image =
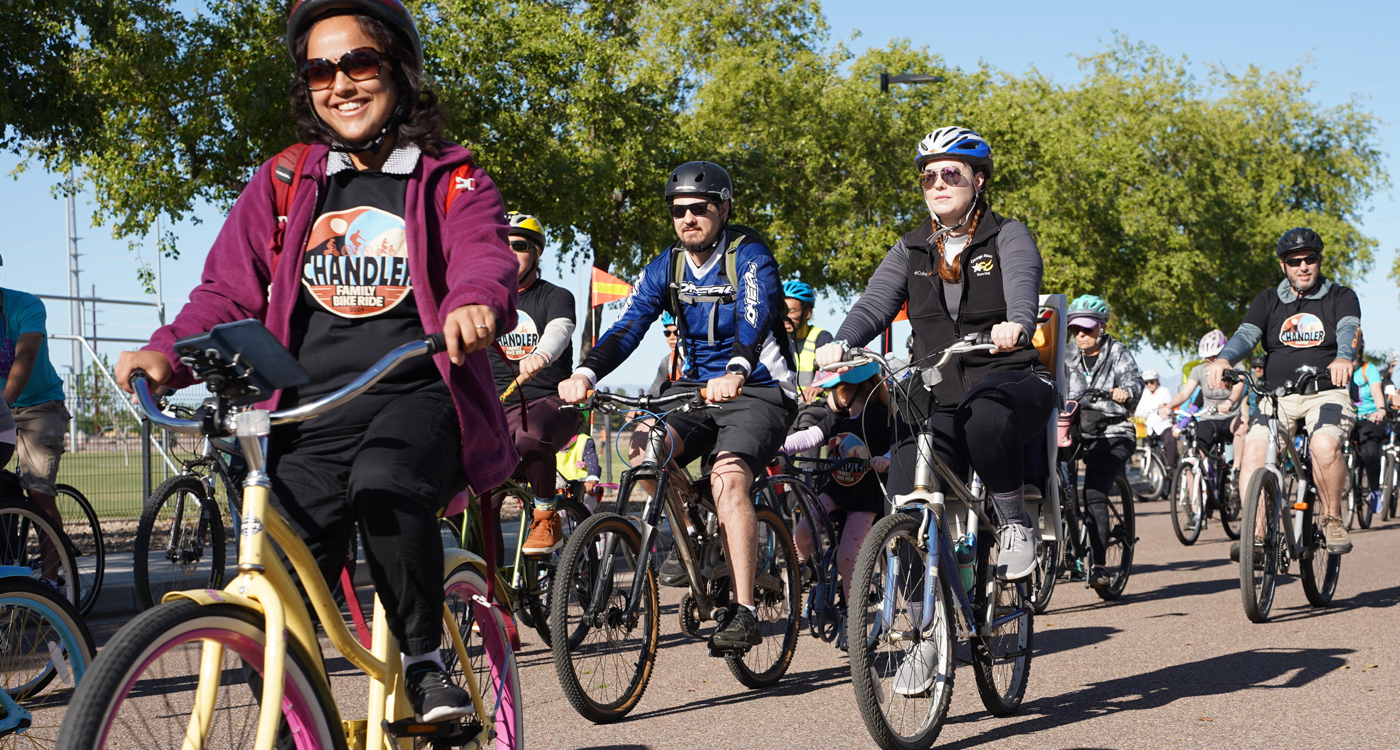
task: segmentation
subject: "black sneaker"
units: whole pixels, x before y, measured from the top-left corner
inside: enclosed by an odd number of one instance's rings
[[[684,588],[689,586],[688,575],[678,556],[677,550],[673,546],[658,570],[658,581],[663,586]]]
[[[1112,582],[1112,577],[1105,566],[1101,565],[1093,565],[1088,576],[1088,585],[1092,588],[1106,588],[1110,586]]]
[[[709,644],[712,653],[738,652],[743,653],[762,642],[756,617],[749,609],[738,604],[730,604],[724,620],[717,631],[712,635]]]
[[[418,720],[427,723],[434,723],[460,719],[474,714],[474,707],[467,691],[453,684],[437,664],[429,662],[412,665],[405,674],[405,687]]]

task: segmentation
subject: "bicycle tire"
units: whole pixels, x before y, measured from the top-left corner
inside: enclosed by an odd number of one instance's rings
[[[1300,564],[1300,576],[1304,593],[1309,604],[1316,608],[1326,607],[1331,603],[1339,578],[1342,559],[1341,555],[1333,555],[1327,550],[1325,538],[1318,520],[1322,515],[1321,500],[1315,497],[1309,510],[1306,514],[1303,527],[1309,535],[1310,546],[1304,550]]]
[[[1356,497],[1360,484],[1357,480],[1356,471],[1356,457],[1348,455],[1346,461],[1346,487],[1343,494],[1340,511],[1343,525],[1349,531],[1354,529],[1357,514]]]
[[[596,724],[609,723],[622,719],[638,704],[648,684],[654,666],[659,636],[659,600],[654,565],[638,568],[642,542],[637,530],[628,520],[614,513],[595,513],[575,532],[559,562],[551,595],[550,624],[554,632],[578,634],[552,640],[551,650],[553,662],[566,698],[579,715]],[[603,601],[612,603],[607,612],[600,611],[595,618],[585,613],[584,601],[591,605],[604,565],[610,561],[615,578],[610,579]],[[644,576],[636,622],[629,623],[620,617],[632,588],[629,573]],[[617,656],[608,674],[623,675],[627,685],[620,687],[594,680],[610,656]],[[611,560],[604,560],[608,539],[617,540]]]
[[[73,682],[79,682],[96,653],[93,637],[77,608],[50,587],[22,576],[0,577],[0,688],[17,701],[35,698],[63,671]],[[65,664],[61,671],[54,663],[54,656],[61,654]],[[53,725],[53,738],[57,736],[57,725]],[[37,728],[31,724],[30,735]]]
[[[79,583],[80,576],[71,542],[63,531],[60,523],[33,505],[28,499],[0,498],[0,565],[17,566],[31,569],[31,580],[44,580],[44,569],[53,564],[57,569],[57,580],[49,580],[76,608],[81,602]],[[53,539],[46,552],[44,539]]]
[[[1371,528],[1373,517],[1373,510],[1370,500],[1370,486],[1364,482],[1365,478],[1365,464],[1358,460],[1356,465],[1352,470],[1352,501],[1355,507],[1355,517],[1358,524],[1363,530]]]
[[[1048,609],[1060,572],[1060,563],[1063,556],[1061,540],[1050,540],[1042,538],[1037,546],[1037,566],[1032,575],[1031,592],[1032,605],[1036,614],[1042,614]],[[1063,520],[1060,528],[1063,530],[1064,526]]]
[[[1173,530],[1180,543],[1186,546],[1191,546],[1198,540],[1205,522],[1205,507],[1198,466],[1190,459],[1182,459],[1172,479],[1171,517]],[[1193,510],[1195,514],[1195,521],[1193,525],[1191,517]]]
[[[1061,523],[1063,531],[1062,542],[1062,569],[1072,576],[1076,574],[1087,574],[1088,570],[1082,564],[1088,552],[1083,525],[1080,520],[1077,480],[1073,483],[1069,481],[1068,464],[1060,463],[1061,479]]]
[[[948,575],[940,575],[934,599],[937,610],[927,636],[914,625],[913,617],[922,613],[924,557],[926,552],[917,538],[922,519],[902,511],[885,517],[875,524],[860,547],[853,573],[853,580],[865,582],[859,587],[853,585],[847,615],[849,654],[852,682],[860,713],[870,736],[882,750],[922,750],[932,747],[947,719],[955,679],[954,618]],[[890,605],[894,618],[889,629],[913,634],[915,641],[908,649],[885,640],[872,630],[879,627],[889,567],[885,562],[892,556],[906,563],[901,569],[921,571],[919,575],[892,585],[897,600]],[[929,664],[928,685],[923,691],[913,692],[923,681],[896,686],[902,666]],[[918,599],[918,612],[910,612],[911,598]],[[939,528],[933,528],[930,533],[943,534]]]
[[[1400,469],[1394,456],[1389,450],[1382,453],[1382,490],[1383,520],[1391,520],[1396,517],[1396,508],[1397,490],[1397,474],[1400,474]]]
[[[91,611],[99,596],[105,578],[105,545],[99,521],[92,505],[77,489],[69,485],[57,484],[55,500],[64,530],[72,544],[79,573],[80,592],[79,613],[85,616]]]
[[[1116,479],[1108,496],[1108,505],[1110,516],[1110,528],[1105,553],[1105,566],[1110,572],[1110,585],[1093,590],[1105,601],[1114,601],[1120,598],[1125,589],[1131,574],[1134,549],[1136,542],[1134,496],[1126,476],[1120,473]]]
[[[507,631],[504,616],[497,608],[485,604],[487,591],[486,582],[479,570],[470,563],[462,563],[448,575],[444,583],[445,600],[452,617],[448,626],[456,628],[461,636],[480,690],[483,706],[494,711],[495,736],[483,750],[518,750],[524,747],[524,707],[520,687],[518,665]],[[463,671],[449,633],[444,632],[441,654],[448,672],[455,684],[465,686]]]
[[[993,612],[998,619],[1020,609],[1023,614],[1002,624],[988,636],[971,638],[972,663],[977,690],[984,706],[993,716],[1002,717],[1014,714],[1020,707],[1026,691],[1033,653],[1034,613],[1028,600],[1024,581],[1000,581],[989,558],[993,540],[986,534],[979,540],[977,586],[972,608],[979,619],[983,617],[988,601],[995,596]],[[1120,474],[1118,480],[1127,485],[1126,475]]]
[[[1222,529],[1228,538],[1232,540],[1239,540],[1242,526],[1241,518],[1239,478],[1233,468],[1229,473],[1222,489],[1224,494],[1217,509]]]
[[[787,671],[793,659],[799,636],[802,604],[800,576],[794,543],[787,526],[775,510],[758,506],[756,513],[758,552],[754,597],[762,642],[741,655],[727,654],[724,658],[735,679],[749,689],[761,689],[777,683]],[[775,638],[781,641],[774,647]]]
[[[256,735],[260,696],[250,683],[261,683],[257,670],[264,663],[265,621],[259,613],[230,603],[202,606],[191,600],[169,602],[140,614],[111,639],[79,685],[64,720],[57,747],[66,750],[96,750],[104,746],[172,750],[183,746],[190,721],[188,710],[198,679],[203,640],[223,644],[223,666],[214,715],[203,748],[251,747]],[[325,674],[314,671],[313,662],[298,642],[288,638],[285,665],[284,727],[293,732],[298,750],[346,750],[345,734]],[[141,715],[147,708],[160,717]]]
[[[207,497],[204,483],[199,477],[187,474],[170,477],[156,488],[146,503],[135,534],[133,561],[134,593],[137,607],[142,611],[152,609],[167,592],[193,589],[220,589],[224,579],[226,541],[221,515],[216,501]],[[215,503],[206,517],[202,511],[205,504]],[[197,508],[189,508],[189,500],[195,501]]]
[[[1248,619],[1256,624],[1267,621],[1276,587],[1276,580],[1279,570],[1278,557],[1280,539],[1278,504],[1280,500],[1277,478],[1266,468],[1260,468],[1252,475],[1243,501],[1242,528],[1252,529],[1243,533],[1240,545],[1240,584],[1243,608]],[[1256,546],[1254,539],[1258,516],[1262,506],[1265,517],[1264,544]]]
[[[1167,484],[1167,473],[1164,464],[1158,454],[1149,447],[1145,447],[1139,450],[1143,457],[1140,461],[1140,473],[1143,480],[1142,484],[1148,489],[1140,496],[1144,502],[1161,499],[1165,495]]]
[[[549,624],[549,594],[553,576],[562,555],[562,548],[545,558],[526,558],[531,561],[526,567],[525,586],[538,586],[537,590],[521,596],[521,605],[529,610],[529,619],[547,649],[552,646],[551,631]],[[585,506],[571,499],[561,499],[556,502],[556,512],[561,514],[561,525],[566,545],[568,538],[590,515]]]

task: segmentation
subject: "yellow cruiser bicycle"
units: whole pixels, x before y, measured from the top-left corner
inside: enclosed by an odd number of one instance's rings
[[[272,426],[306,420],[337,408],[363,393],[405,360],[444,350],[441,334],[400,346],[347,386],[315,402],[281,412],[238,408],[264,400],[276,389],[297,384],[306,373],[257,321],[244,321],[215,328],[191,346],[177,341],[177,350],[219,399],[195,421],[165,416],[155,405],[144,373],[134,373],[131,382],[148,417],[158,425],[180,433],[216,437],[236,434],[249,464],[237,575],[225,589],[170,592],[160,605],[129,622],[102,651],[78,689],[65,718],[58,748],[92,750],[101,747],[188,750],[225,746],[261,750],[409,750],[416,747],[523,748],[523,712],[517,668],[507,631],[508,615],[488,601],[488,567],[482,559],[462,549],[445,550],[444,662],[472,697],[476,715],[458,721],[429,724],[415,722],[403,680],[400,651],[387,626],[379,596],[375,597],[371,648],[366,648],[351,634],[308,548],[269,503],[266,445]],[[341,721],[313,618],[288,570],[269,544],[269,536],[289,558],[331,643],[352,666],[369,675],[367,719]]]

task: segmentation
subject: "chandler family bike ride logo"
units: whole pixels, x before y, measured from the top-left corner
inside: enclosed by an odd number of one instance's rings
[[[836,436],[837,446],[835,452],[840,459],[870,459],[870,451],[863,441],[853,433],[842,433]],[[863,479],[867,472],[864,468],[854,471],[847,471],[844,467],[833,472],[832,477],[838,484],[848,487],[855,485]]]
[[[1326,334],[1323,322],[1316,316],[1309,313],[1300,313],[1287,318],[1281,326],[1279,336],[1280,343],[1297,348],[1309,348],[1318,346],[1324,342]]]
[[[540,337],[539,331],[533,319],[523,310],[517,309],[518,323],[515,329],[501,336],[498,341],[508,359],[514,361],[522,360],[534,352]]]
[[[334,314],[348,318],[373,317],[395,307],[412,288],[407,261],[405,224],[401,218],[376,208],[363,206],[342,211],[328,212],[319,217],[312,229],[303,267],[303,283],[322,306]]]

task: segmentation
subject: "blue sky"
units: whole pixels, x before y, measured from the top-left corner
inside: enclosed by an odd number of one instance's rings
[[[1110,43],[1115,33],[1153,45],[1172,56],[1185,56],[1204,73],[1204,63],[1216,63],[1237,71],[1252,63],[1273,70],[1305,64],[1305,77],[1316,82],[1310,100],[1332,106],[1356,96],[1383,121],[1381,144],[1388,172],[1397,176],[1395,150],[1400,141],[1400,37],[1400,3],[1349,3],[1326,7],[1306,2],[1182,2],[1170,3],[1074,2],[942,6],[925,2],[859,2],[844,0],[823,5],[833,40],[845,40],[856,51],[904,37],[941,53],[950,63],[969,70],[981,61],[1016,75],[1034,67],[1063,82],[1080,77],[1073,54],[1086,54]],[[33,168],[15,180],[0,177],[0,212],[11,222],[13,241],[4,246],[0,285],[38,293],[65,294],[67,289],[64,204],[49,193],[60,179]],[[1397,287],[1386,276],[1400,244],[1400,207],[1389,191],[1373,197],[1363,222],[1364,233],[1380,242],[1374,269],[1357,287],[1371,350],[1400,349],[1400,317],[1397,313]],[[108,229],[90,226],[91,207],[81,198],[78,207],[83,293],[111,299],[142,299],[136,276],[137,262],[124,241],[112,240]],[[165,303],[176,310],[199,279],[203,258],[218,229],[221,215],[209,208],[199,213],[204,222],[176,227],[183,257],[163,263]],[[143,339],[156,325],[155,313],[149,309],[99,305],[98,336]],[[664,345],[655,333],[637,354],[606,382],[617,384],[649,383]],[[544,263],[554,279],[579,294],[582,277],[552,258]],[[818,307],[818,322],[836,328],[847,305],[838,300],[823,300]],[[64,303],[50,303],[50,332],[68,333],[68,313]],[[1173,369],[1164,356],[1140,351],[1139,365],[1166,371]],[[54,363],[61,368],[68,364],[67,347],[54,347]],[[11,155],[0,155],[0,171],[8,173],[19,161]],[[153,243],[146,242],[144,259],[154,261]],[[108,344],[102,348],[114,352],[131,345]],[[931,112],[930,126],[943,123]]]

